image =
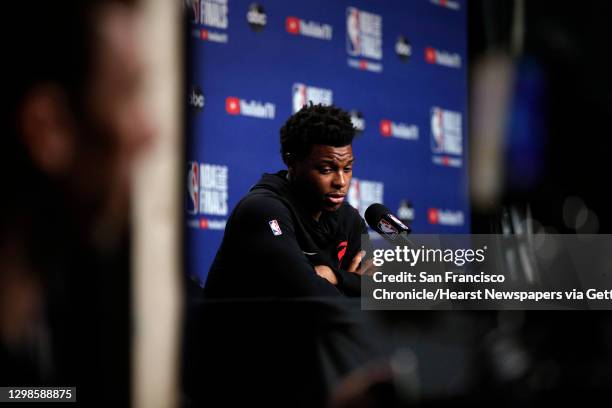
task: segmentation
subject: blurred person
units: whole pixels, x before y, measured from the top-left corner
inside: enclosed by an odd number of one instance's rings
[[[124,406],[129,404],[130,347],[129,270],[129,192],[132,167],[137,156],[152,140],[152,131],[139,99],[139,86],[143,69],[136,41],[136,2],[128,0],[59,0],[53,1],[14,2],[6,13],[2,31],[4,71],[0,173],[3,191],[0,231],[0,386],[77,386],[77,401],[90,405]]]
[[[228,221],[223,240],[209,273],[204,292],[207,298],[255,297],[360,296],[360,277],[372,266],[369,260],[360,265],[366,251],[362,250],[361,234],[367,234],[365,223],[357,211],[345,201],[350,185],[355,158],[352,147],[355,130],[347,113],[334,106],[315,105],[311,103],[289,118],[280,131],[281,155],[288,169],[272,174],[264,174],[259,181],[237,205]]]

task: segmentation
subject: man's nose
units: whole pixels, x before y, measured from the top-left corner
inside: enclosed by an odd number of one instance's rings
[[[343,171],[341,169],[340,171],[334,172],[335,176],[333,180],[334,187],[339,188],[343,188],[346,184],[346,177]]]

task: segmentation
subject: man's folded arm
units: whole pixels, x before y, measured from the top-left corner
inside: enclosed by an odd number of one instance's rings
[[[247,198],[240,204],[235,222],[239,223],[244,230],[243,237],[237,237],[244,240],[244,247],[250,248],[249,253],[253,258],[254,273],[260,273],[267,274],[266,280],[273,279],[276,286],[282,290],[286,288],[287,292],[280,296],[302,297],[321,296],[342,296],[341,292],[325,279],[319,277],[298,244],[290,211],[282,202],[274,198],[261,195]]]
[[[333,272],[335,272],[338,279],[338,283],[337,287],[344,293],[348,296],[353,297],[359,297],[361,294],[361,276],[356,273],[347,271],[342,269],[337,269]]]
[[[372,258],[373,248],[368,235],[368,230],[364,221],[359,215],[358,217],[357,224],[354,229],[360,233],[351,235],[349,243],[349,252],[348,252],[339,268],[335,270],[338,281],[338,288],[348,296],[355,297],[361,296],[361,286],[362,276],[354,272],[348,272],[347,270],[352,261],[353,257],[361,250],[365,250],[365,255],[362,259],[362,263],[368,259]]]

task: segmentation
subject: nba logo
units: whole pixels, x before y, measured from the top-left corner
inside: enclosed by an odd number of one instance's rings
[[[360,37],[360,21],[359,10],[353,7],[349,7],[346,14],[347,34],[346,38],[347,40],[347,51],[349,55],[355,56],[361,54]]]
[[[200,11],[200,1],[198,0],[188,0],[187,3],[187,7],[189,11],[189,16],[192,23],[197,24],[199,23]]]
[[[187,188],[188,192],[187,207],[187,214],[197,214],[199,206],[199,167],[197,162],[188,162]]]
[[[379,222],[378,227],[381,232],[387,235],[391,235],[394,239],[398,233],[397,229],[394,226],[384,219],[381,219]]]
[[[434,107],[431,111],[431,145],[433,153],[440,153],[444,151],[444,143],[443,120],[443,112],[441,108]]]
[[[293,92],[293,113],[298,112],[304,106],[308,103],[307,96],[307,87],[303,84],[297,83],[293,85],[292,94]]]
[[[282,232],[278,223],[277,220],[272,220],[268,222],[272,231],[275,236],[278,236],[282,234]]]

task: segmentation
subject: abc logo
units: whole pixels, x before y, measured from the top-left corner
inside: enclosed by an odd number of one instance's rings
[[[189,106],[197,110],[201,110],[204,106],[205,99],[201,89],[198,87],[194,87],[191,92],[188,99]]]
[[[410,43],[406,37],[402,35],[400,35],[397,40],[395,46],[395,51],[397,56],[403,61],[407,61],[412,54],[412,47]]]

